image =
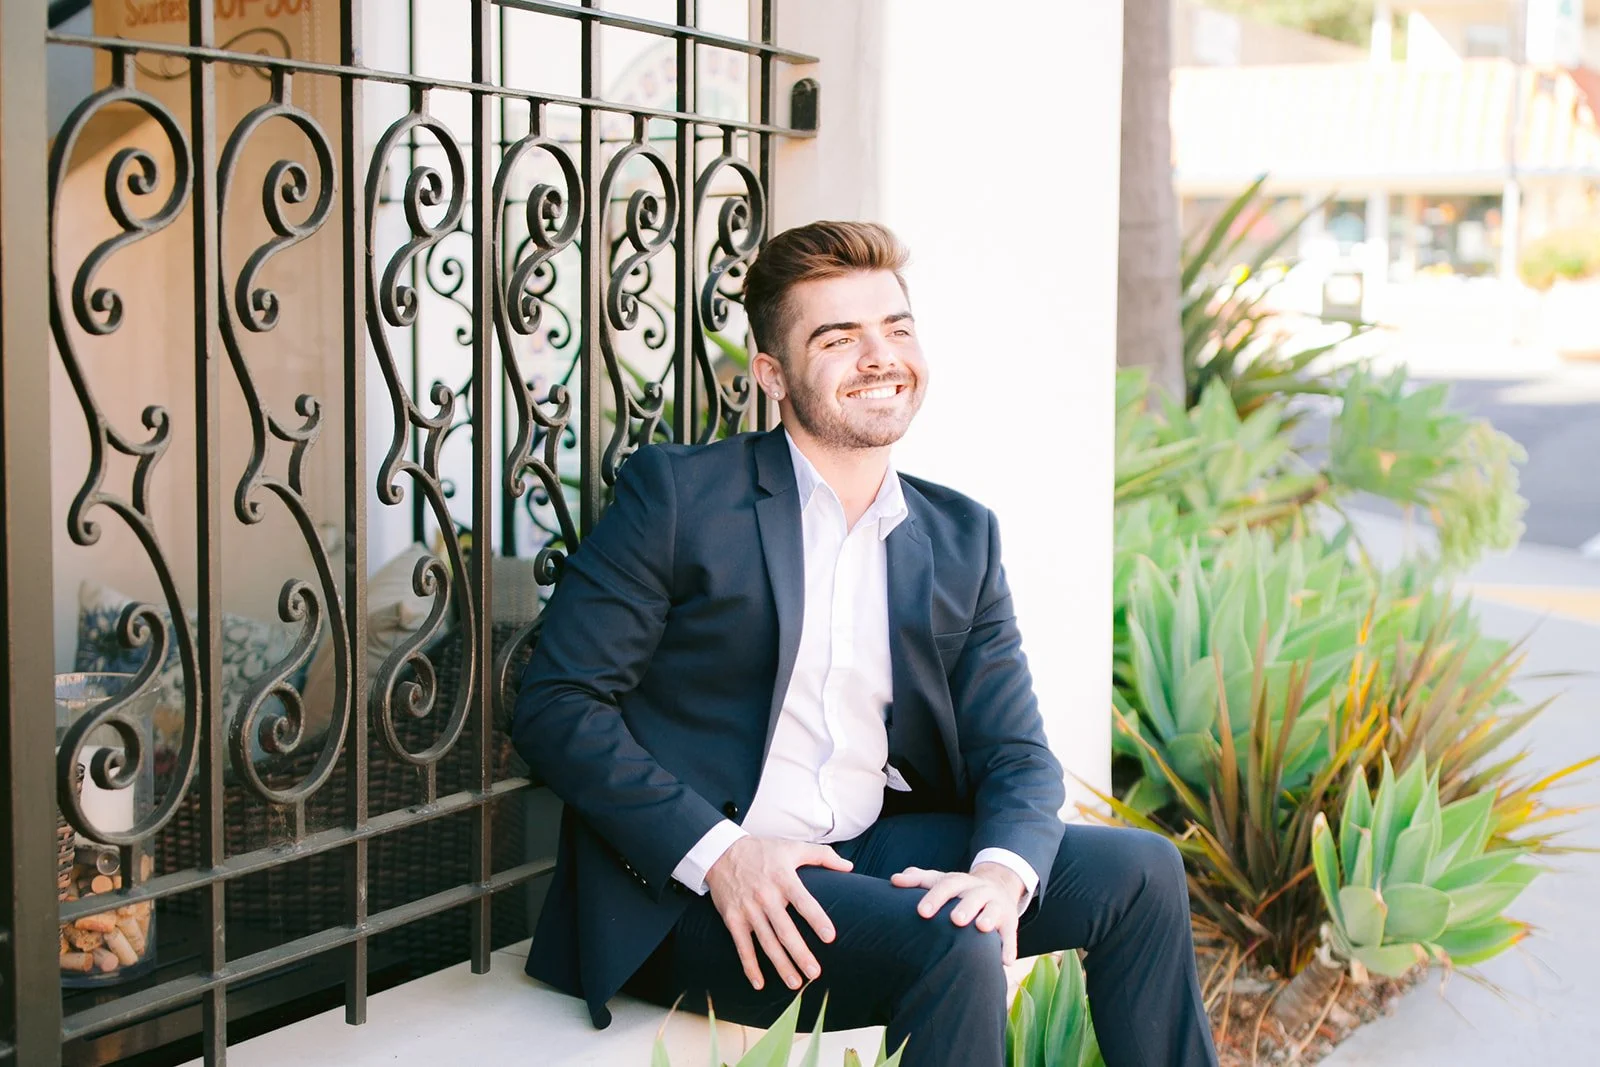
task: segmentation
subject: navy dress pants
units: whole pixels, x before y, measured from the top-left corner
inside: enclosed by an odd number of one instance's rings
[[[999,935],[950,923],[951,904],[930,920],[914,910],[924,890],[896,888],[887,879],[906,867],[965,871],[970,864],[971,819],[943,813],[886,817],[854,841],[834,845],[855,866],[851,874],[810,867],[800,870],[802,880],[836,926],[836,940],[824,945],[803,920],[795,919],[823,970],[804,995],[803,1026],[809,1028],[826,993],[828,1030],[885,1025],[891,1051],[906,1040],[905,1067],[1003,1067],[1007,1001]],[[1217,1063],[1200,991],[1192,947],[1186,886],[1180,855],[1165,838],[1139,830],[1068,825],[1042,900],[1025,915],[1019,929],[1019,955],[1083,948],[1091,1015],[1108,1067],[1184,1067]],[[765,988],[756,992],[745,978],[731,937],[708,896],[694,900],[667,940],[628,986],[629,991],[667,1005],[682,995],[682,1009],[704,1013],[709,1002],[722,1020],[768,1027],[795,997],[764,959]]]

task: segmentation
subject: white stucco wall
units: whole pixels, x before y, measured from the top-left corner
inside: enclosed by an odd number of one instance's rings
[[[774,193],[776,229],[823,217],[876,219],[893,227],[912,250],[908,279],[932,378],[927,405],[896,456],[900,468],[965,491],[997,511],[1023,637],[1052,744],[1069,769],[1069,802],[1087,798],[1073,774],[1102,789],[1109,785],[1110,628],[1121,3],[1041,5],[1018,0],[993,0],[979,17],[951,0],[815,0],[782,8],[779,40],[822,61],[786,74],[817,77],[822,87],[820,136],[782,148]]]

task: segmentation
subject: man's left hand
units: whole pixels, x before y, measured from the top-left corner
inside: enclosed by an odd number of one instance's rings
[[[1026,888],[1020,877],[1004,865],[993,863],[977,864],[971,873],[935,871],[912,867],[892,876],[891,883],[902,888],[920,888],[928,890],[918,905],[918,913],[925,918],[933,918],[950,900],[959,899],[960,903],[952,910],[951,921],[960,927],[975,922],[979,931],[1000,933],[1003,947],[1002,954],[1003,962],[1008,965],[1015,961],[1019,906]]]

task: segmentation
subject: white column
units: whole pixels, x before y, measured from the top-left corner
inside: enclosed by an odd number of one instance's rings
[[[1521,226],[1521,211],[1522,193],[1520,180],[1514,175],[1505,180],[1502,193],[1502,227],[1499,272],[1501,281],[1508,284],[1517,284],[1520,259],[1519,238]]]
[[[822,134],[782,149],[774,215],[778,228],[820,217],[875,217],[895,229],[912,251],[908,280],[932,379],[927,404],[896,456],[900,468],[968,493],[998,513],[1019,621],[1051,743],[1068,768],[1069,803],[1087,797],[1072,773],[1103,790],[1109,786],[1112,520],[1121,3],[1041,5],[1020,0],[990,0],[979,17],[933,17],[925,0],[890,0],[868,5],[824,0],[783,6],[783,40],[820,57]]]
[[[1389,237],[1390,227],[1390,198],[1387,189],[1377,189],[1368,193],[1365,218],[1364,294],[1362,315],[1370,320],[1374,315],[1373,309],[1380,304],[1388,279],[1390,255]]]
[[[1389,0],[1375,0],[1371,29],[1370,56],[1374,63],[1387,63],[1393,60],[1393,10]]]

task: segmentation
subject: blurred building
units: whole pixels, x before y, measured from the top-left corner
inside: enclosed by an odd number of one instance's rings
[[[1362,280],[1367,315],[1402,315],[1415,300],[1405,284],[1436,278],[1498,279],[1514,290],[1521,246],[1553,231],[1590,224],[1600,213],[1600,5],[1579,0],[1401,0],[1379,4],[1369,51],[1179,1],[1175,23],[1173,122],[1176,178],[1186,231],[1203,224],[1259,175],[1267,173],[1269,195],[1309,205],[1334,198],[1307,222],[1295,251],[1323,274],[1353,274]]]

